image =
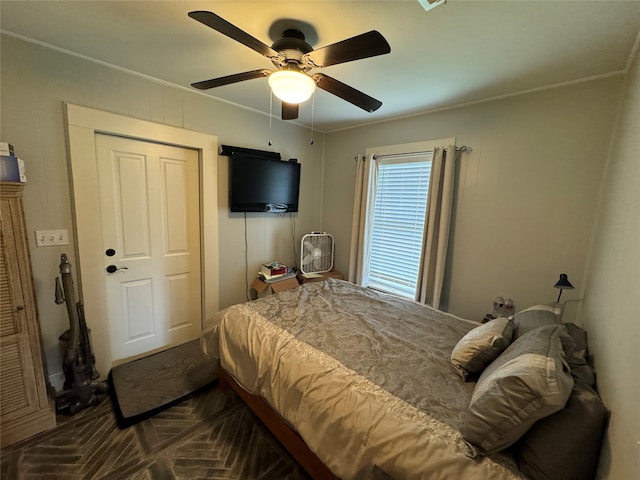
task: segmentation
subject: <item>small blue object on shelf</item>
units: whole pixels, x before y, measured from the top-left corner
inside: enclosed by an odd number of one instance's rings
[[[7,182],[26,182],[26,176],[24,170],[24,162],[20,159],[14,156],[8,155],[2,155],[0,158],[0,181]]]

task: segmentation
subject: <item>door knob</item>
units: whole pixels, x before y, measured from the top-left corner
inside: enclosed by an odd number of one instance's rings
[[[120,270],[125,270],[129,268],[127,267],[118,267],[115,265],[110,265],[106,267],[106,271],[109,273],[114,273]]]

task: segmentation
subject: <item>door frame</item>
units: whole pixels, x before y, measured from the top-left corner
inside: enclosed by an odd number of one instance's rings
[[[106,376],[114,363],[112,359],[108,318],[106,318],[106,290],[104,286],[104,260],[98,255],[90,256],[91,246],[102,244],[102,226],[95,224],[100,205],[95,140],[96,133],[105,134],[193,149],[198,151],[200,199],[201,301],[202,323],[216,314],[219,305],[217,179],[218,137],[213,135],[129,117],[105,111],[64,102],[64,109],[69,163],[74,234],[76,249],[75,256],[77,277],[76,286],[79,299],[83,304],[88,327],[92,330],[92,344],[96,360],[96,367],[102,376]],[[90,289],[93,293],[88,302],[83,295],[83,291]],[[75,198],[83,198],[78,203]]]

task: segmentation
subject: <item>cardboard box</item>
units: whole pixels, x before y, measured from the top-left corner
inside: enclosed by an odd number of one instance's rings
[[[329,278],[333,278],[341,280],[345,279],[343,274],[335,270],[330,270],[332,271],[322,273],[314,274],[304,274],[300,273],[298,276],[298,280],[301,284],[315,282],[323,281]]]
[[[251,288],[255,290],[260,297],[260,294],[268,294],[275,293],[296,288],[299,286],[298,280],[294,277],[291,277],[284,280],[279,281],[270,283],[267,283],[258,278],[255,279],[251,285]]]

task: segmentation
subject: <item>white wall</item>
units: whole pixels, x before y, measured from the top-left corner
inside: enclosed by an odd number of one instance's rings
[[[63,247],[36,247],[34,230],[46,229],[73,229],[63,113],[63,102],[74,103],[156,122],[217,135],[219,143],[280,152],[284,158],[298,158],[302,166],[300,212],[295,216],[297,243],[303,233],[321,228],[321,188],[323,135],[316,132],[313,147],[309,141],[309,130],[274,118],[271,139],[274,145],[269,148],[269,117],[206,97],[190,90],[164,85],[114,69],[3,35],[1,40],[1,140],[13,144],[17,154],[26,161],[28,181],[24,191],[24,203],[38,307],[48,370],[54,382],[59,385],[61,366],[58,337],[69,326],[65,307],[54,304],[54,283],[62,251],[69,254],[73,266],[76,262],[73,244]],[[245,248],[243,215],[228,213],[226,157],[220,157],[219,184],[220,307],[245,300]],[[290,219],[269,214],[248,214],[248,275],[250,283],[262,262],[274,260],[292,263],[294,259]]]
[[[583,280],[585,287],[585,301],[579,314],[590,336],[589,342],[598,375],[598,384],[602,398],[612,413],[600,466],[600,477],[614,479],[640,479],[640,380],[639,367],[640,315],[639,310],[640,284],[640,59],[637,55],[626,86],[622,111],[612,144],[612,148],[602,184],[601,198],[589,266]]]
[[[464,317],[479,320],[491,309],[493,299],[499,295],[514,299],[516,308],[555,301],[558,291],[552,288],[560,273],[567,273],[577,290],[564,292],[563,299],[580,299],[583,293],[583,276],[597,201],[597,195],[619,100],[622,76],[523,95],[327,134],[326,139],[323,229],[336,236],[336,268],[346,271],[348,264],[355,167],[353,157],[368,147],[450,137],[456,137],[458,145],[469,145],[473,152],[461,155],[458,164],[453,225],[444,293],[445,309]],[[566,319],[575,319],[576,303],[571,303],[566,310]]]

